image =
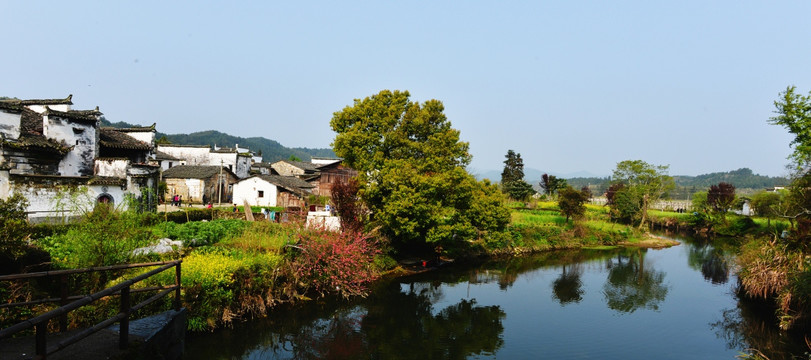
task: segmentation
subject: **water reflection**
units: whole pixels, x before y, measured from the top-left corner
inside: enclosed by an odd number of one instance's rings
[[[388,287],[382,292],[378,292],[369,299],[371,303],[380,305],[369,307],[361,327],[370,342],[377,345],[369,353],[380,359],[401,358],[440,359],[464,359],[472,355],[492,354],[504,344],[502,339],[504,311],[498,306],[479,306],[475,300],[464,300],[435,312],[433,305],[442,295],[439,286],[425,286],[426,283],[411,283],[406,287]],[[421,350],[415,354],[415,349]]]
[[[561,274],[553,283],[553,296],[562,306],[570,303],[579,303],[583,298],[584,291],[582,287],[583,284],[580,278],[581,277],[582,265],[578,263],[576,264],[568,265],[568,272],[567,269],[567,265],[563,265]]]
[[[660,303],[664,301],[668,291],[668,287],[664,285],[665,273],[645,266],[645,255],[648,249],[637,249],[619,253],[613,258],[606,261],[606,266],[609,270],[607,281],[603,287],[603,293],[609,308],[621,312],[632,313],[641,308],[653,310],[658,310]]]
[[[700,270],[705,279],[714,284],[724,284],[729,281],[730,271],[729,266],[730,260],[723,249],[715,246],[706,241],[698,241],[689,245],[688,264],[692,269]]]
[[[766,353],[770,359],[790,359],[790,353],[802,354],[805,349],[776,329],[771,310],[750,307],[730,294],[730,286],[716,286],[736,282],[730,271],[731,256],[722,243],[686,240],[680,247],[662,250],[628,249],[547,252],[531,256],[497,260],[465,267],[460,264],[437,271],[377,284],[368,298],[349,302],[332,300],[316,301],[287,309],[277,309],[268,319],[242,324],[231,330],[187,340],[186,359],[406,359],[526,358],[590,358],[613,359],[682,358],[699,359],[733,358],[740,351],[754,347]]]
[[[786,332],[780,330],[774,317],[774,309],[758,301],[753,301],[749,299],[739,299],[735,308],[724,309],[719,320],[709,324],[715,332],[717,337],[725,341],[728,349],[756,349],[772,360],[783,360],[796,359],[791,353],[798,354],[810,349],[802,349],[802,334]]]

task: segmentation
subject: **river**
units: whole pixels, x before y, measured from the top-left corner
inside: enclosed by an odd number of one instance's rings
[[[682,245],[660,250],[634,249],[559,251],[488,262],[474,266],[458,265],[426,273],[379,283],[368,298],[349,301],[323,300],[276,310],[268,318],[244,323],[215,333],[189,336],[186,341],[186,359],[562,359],[733,359],[748,348],[758,348],[772,360],[806,356],[800,337],[778,331],[770,311],[738,299],[734,290],[737,281],[732,270],[733,255],[721,241],[711,243],[679,237]]]

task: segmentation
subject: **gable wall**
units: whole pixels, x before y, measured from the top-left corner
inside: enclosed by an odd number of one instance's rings
[[[0,110],[0,138],[13,139],[18,139],[20,135],[21,114],[8,113],[4,111]]]

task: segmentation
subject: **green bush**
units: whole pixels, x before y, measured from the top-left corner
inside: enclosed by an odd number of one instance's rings
[[[79,268],[110,265],[130,262],[133,258],[132,251],[137,248],[147,246],[154,242],[155,238],[150,231],[142,226],[140,217],[136,214],[131,212],[119,212],[104,206],[99,206],[79,222],[70,227],[66,232],[39,239],[36,243],[48,252],[57,266],[68,268]]]
[[[211,221],[198,221],[188,222],[180,224],[172,222],[165,222],[158,225],[154,228],[155,235],[160,238],[167,237],[176,240],[183,241],[184,246],[195,246],[210,245],[218,242],[226,238],[238,236],[244,231],[248,224],[246,221],[240,220],[219,219]]]

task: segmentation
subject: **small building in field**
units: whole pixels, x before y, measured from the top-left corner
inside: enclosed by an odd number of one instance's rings
[[[164,171],[162,176],[167,186],[166,198],[165,201],[170,201],[174,195],[182,196],[183,202],[190,203],[205,203],[209,202],[216,203],[220,202],[227,203],[232,197],[233,184],[238,181],[238,177],[231,171],[227,168],[219,166],[193,165],[178,165]]]
[[[256,206],[281,207],[293,207],[304,208],[311,193],[312,185],[305,181],[295,177],[274,175],[256,175],[245,179],[243,179],[234,186],[234,203],[239,204],[243,204],[246,200],[249,205]]]

